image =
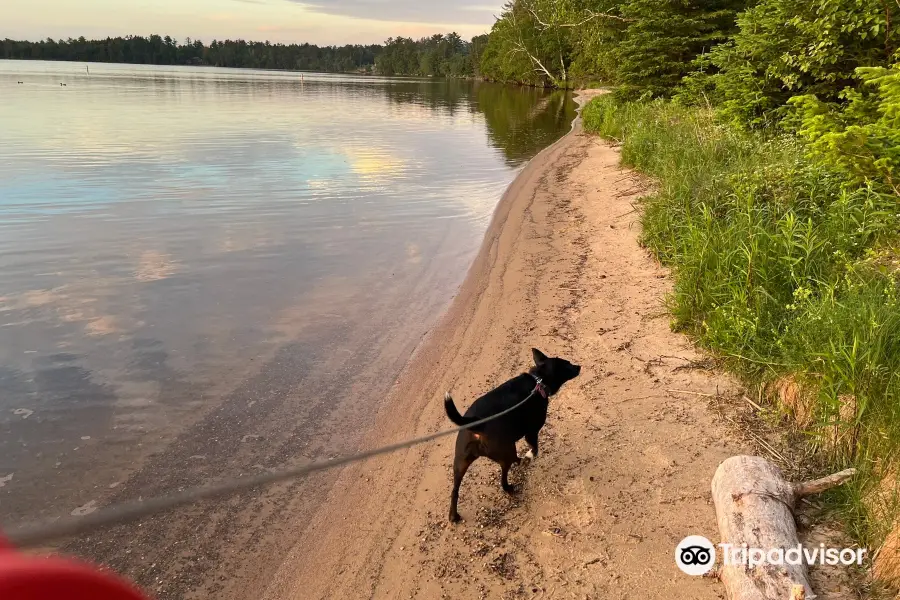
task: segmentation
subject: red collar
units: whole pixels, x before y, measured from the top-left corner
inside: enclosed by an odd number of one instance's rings
[[[535,380],[536,384],[534,391],[531,393],[537,392],[545,399],[549,399],[549,394],[545,384],[543,383],[542,379],[538,377],[533,374],[529,373]]]

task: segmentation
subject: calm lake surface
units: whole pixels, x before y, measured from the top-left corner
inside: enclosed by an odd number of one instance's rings
[[[0,518],[5,525],[53,516],[86,513],[106,504],[351,450],[417,343],[448,304],[480,242],[495,205],[524,162],[569,129],[575,110],[566,95],[486,84],[205,68],[0,61]],[[101,536],[88,554],[145,581],[151,576],[104,550]],[[203,584],[202,578],[157,594],[179,597]]]

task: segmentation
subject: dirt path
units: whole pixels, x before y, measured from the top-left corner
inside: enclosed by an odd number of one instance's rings
[[[715,394],[734,387],[726,378],[692,367],[699,357],[687,339],[670,331],[663,301],[669,285],[665,272],[638,246],[637,216],[631,204],[638,193],[635,176],[619,168],[616,150],[577,129],[531,161],[502,199],[480,253],[449,312],[420,349],[379,410],[379,428],[367,442],[373,446],[449,427],[441,402],[444,390],[451,390],[461,409],[483,392],[527,368],[532,345],[583,365],[582,375],[552,399],[540,457],[530,466],[514,470],[511,479],[525,484],[519,497],[508,497],[499,487],[499,467],[486,460],[476,462],[463,484],[460,503],[464,524],[446,524],[453,439],[348,467],[300,537],[264,596],[269,599],[368,598],[720,598],[724,592],[716,582],[682,575],[674,565],[673,548],[687,534],[701,534],[717,540],[708,483],[718,462],[742,449],[714,419],[703,397],[674,390]]]

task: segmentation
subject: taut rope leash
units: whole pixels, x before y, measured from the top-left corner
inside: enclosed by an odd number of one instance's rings
[[[211,485],[193,488],[172,494],[149,499],[129,502],[102,509],[88,515],[77,517],[62,517],[53,521],[19,526],[6,533],[7,540],[15,547],[24,548],[38,546],[53,540],[78,534],[106,526],[126,523],[199,500],[213,498],[251,489],[259,486],[304,476],[308,474],[333,468],[401,450],[484,424],[511,412],[523,405],[537,393],[547,399],[549,393],[541,378],[529,373],[536,381],[535,387],[525,399],[510,408],[485,418],[462,426],[347,456],[275,472],[230,480]]]

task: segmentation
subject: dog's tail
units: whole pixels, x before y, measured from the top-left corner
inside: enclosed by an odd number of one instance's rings
[[[445,410],[449,419],[456,425],[461,426],[477,421],[478,419],[462,416],[457,409],[451,395],[447,392],[444,399]]]

